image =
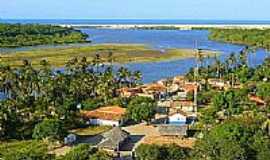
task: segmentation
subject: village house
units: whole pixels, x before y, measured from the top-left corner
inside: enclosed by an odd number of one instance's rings
[[[122,88],[117,91],[120,96],[123,97],[130,97],[135,96],[148,97],[154,99],[159,99],[164,95],[165,95],[167,91],[167,87],[166,87],[161,83],[163,82],[157,82],[159,83],[155,83],[143,85],[135,88]]]
[[[224,80],[213,78],[209,79],[208,80],[208,84],[213,88],[220,89],[221,90],[225,88],[226,86],[226,82]]]
[[[100,143],[97,146],[102,149],[107,151],[116,152],[120,151],[120,147],[125,144],[129,137],[129,133],[123,130],[119,127],[115,127],[109,131],[102,134],[102,139]]]
[[[195,91],[196,93],[199,89],[199,85],[195,83],[185,83],[179,86],[179,90],[178,90],[176,98],[173,99],[176,100],[184,100],[188,99],[189,94],[193,95],[194,97]]]
[[[176,84],[181,85],[185,83],[185,77],[183,76],[177,76],[173,78],[173,84]]]
[[[129,97],[136,96],[141,93],[142,93],[142,89],[140,87],[132,88],[124,87],[126,88],[122,88],[118,90],[117,89],[118,94],[122,97]]]
[[[119,106],[109,106],[107,107],[102,107],[92,111],[82,111],[83,117],[90,123],[88,124],[97,125],[116,126],[120,126],[124,124],[125,120],[125,117],[126,109]]]
[[[167,90],[170,94],[178,92],[179,88],[179,85],[177,84],[172,84],[168,86]]]
[[[167,91],[167,87],[165,85],[157,83],[151,83],[153,84],[149,84],[145,85],[142,87],[143,93],[147,93],[151,94],[158,93],[166,92]]]
[[[173,100],[159,100],[161,101],[157,101],[157,108],[163,108],[161,109],[166,108],[170,108],[171,104],[172,104]]]
[[[187,122],[187,115],[188,117],[187,113],[180,110],[177,111],[177,112],[169,114],[168,117],[168,124],[173,125],[185,125]]]
[[[162,97],[166,97],[167,89],[167,87],[165,85],[157,83],[151,83],[153,84],[149,84],[142,86],[143,93],[142,94],[138,94],[138,96],[150,97],[154,99],[158,99],[157,100],[164,98]]]
[[[188,113],[185,112],[181,110],[177,110],[177,111],[169,113],[167,116],[167,119],[164,124],[162,124],[158,125],[157,129],[160,134],[160,135],[165,136],[187,136],[188,127],[190,122],[190,121]]]
[[[170,108],[172,111],[177,110],[181,110],[185,112],[196,112],[197,110],[197,108],[193,101],[189,100],[176,100],[178,101],[173,101],[170,106]]]

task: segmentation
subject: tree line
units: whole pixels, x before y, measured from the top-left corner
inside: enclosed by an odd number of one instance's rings
[[[255,47],[260,48],[270,49],[270,29],[223,29],[215,28],[213,29],[209,29],[210,32],[209,37],[212,40],[224,42],[226,42],[238,44],[242,44],[251,46]]]
[[[87,37],[89,36],[79,31],[72,28],[63,27],[51,25],[29,24],[0,24],[0,47],[8,48],[13,47],[31,46],[42,45],[59,44],[72,43],[76,43],[87,42]]]
[[[92,61],[88,61],[85,57],[81,58],[74,58],[67,62],[64,71],[58,71],[52,68],[46,60],[41,60],[41,68],[34,68],[29,61],[24,60],[22,68],[12,68],[9,66],[0,65],[0,89],[6,95],[6,99],[0,101],[0,134],[1,139],[30,139],[33,137],[39,137],[38,131],[41,130],[37,128],[37,134],[33,134],[35,127],[38,124],[47,119],[55,119],[54,126],[59,126],[58,121],[61,121],[66,129],[77,127],[83,124],[79,115],[79,109],[94,109],[93,106],[98,107],[113,104],[127,104],[122,99],[118,97],[117,89],[124,87],[130,87],[135,86],[140,83],[141,73],[137,71],[132,72],[123,67],[115,69],[110,65],[104,65],[98,54]]]

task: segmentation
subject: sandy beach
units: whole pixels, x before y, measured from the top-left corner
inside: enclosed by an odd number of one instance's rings
[[[233,29],[237,28],[248,29],[268,29],[270,28],[270,24],[262,24],[264,25],[258,24],[178,24],[180,25],[176,24],[63,24],[59,26],[68,27],[91,27],[95,28],[114,29],[127,29],[146,28],[162,28],[162,27],[166,28],[170,28],[182,30],[190,30],[194,28],[224,28]]]

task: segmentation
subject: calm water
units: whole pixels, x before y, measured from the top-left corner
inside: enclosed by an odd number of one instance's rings
[[[184,20],[170,19],[0,19],[0,23],[24,23],[22,24],[29,23],[50,24],[255,24],[253,25],[260,24],[270,24],[270,21],[266,21],[260,20],[261,21],[247,20],[196,20],[188,19]]]
[[[208,31],[204,30],[144,30],[106,29],[92,29],[86,28],[82,30],[81,28],[82,32],[89,34],[89,39],[93,41],[92,45],[93,44],[114,43],[128,43],[145,44],[151,47],[156,49],[163,50],[170,48],[195,48],[195,41],[198,47],[199,48],[222,52],[221,53],[220,59],[222,60],[233,52],[238,52],[244,47],[240,45],[234,45],[226,43],[221,43],[213,41],[208,40]],[[142,71],[143,77],[143,82],[147,83],[161,79],[185,74],[190,68],[195,66],[195,59],[189,58],[190,59],[179,60],[175,60],[162,62],[144,63],[132,63],[123,65],[133,71],[138,70]],[[257,54],[250,55],[250,62],[254,65],[262,64],[261,63],[268,54],[262,49],[257,51]],[[14,49],[2,49],[2,51],[12,51],[29,50],[37,48],[68,47],[66,46],[40,46],[36,47],[26,47]],[[90,45],[92,44],[75,44],[67,46],[77,46]],[[211,59],[210,61],[206,63],[211,63]],[[118,64],[117,67],[121,67]]]
[[[240,45],[234,45],[226,43],[221,43],[208,40],[208,31],[204,30],[140,30],[110,29],[94,29],[86,28],[81,30],[85,33],[89,34],[89,39],[92,40],[93,44],[110,43],[128,43],[145,44],[156,49],[163,50],[170,48],[195,48],[195,41],[197,44],[198,48],[207,49],[221,52],[221,61],[232,52],[238,52],[244,47]],[[0,22],[17,23],[30,23],[63,24],[270,24],[268,21],[210,21],[180,20],[0,20]],[[136,63],[126,64],[125,66],[131,70],[140,70],[143,74],[143,82],[147,83],[164,78],[185,74],[195,63],[195,59],[189,58],[191,59],[169,61],[165,62],[145,63]],[[257,54],[250,55],[250,62],[254,65],[260,64],[267,55],[267,54],[263,49],[257,51]],[[0,49],[2,52],[10,51],[29,50],[37,48],[66,47],[68,46],[37,46],[39,47],[26,47],[14,49]],[[74,44],[69,46],[81,46],[81,44]],[[83,44],[84,45],[92,45],[90,44]]]
[[[238,52],[244,47],[240,45],[234,45],[226,43],[221,43],[213,41],[208,40],[208,31],[204,30],[185,30],[187,31],[179,30],[127,30],[97,29],[82,29],[83,32],[89,34],[90,38],[94,44],[107,43],[131,43],[146,44],[154,48],[162,50],[170,48],[195,48],[195,42],[197,42],[198,48],[207,49],[221,52],[221,60],[228,56],[231,52]],[[136,63],[126,64],[125,66],[131,70],[140,70],[143,74],[143,82],[147,83],[158,80],[164,78],[185,74],[189,69],[195,65],[195,59],[191,58],[190,59],[178,60],[164,62],[142,63]],[[256,52],[256,54],[251,54],[249,57],[251,65],[256,65],[261,64],[268,53],[261,49]],[[211,63],[212,59],[210,61],[205,63]]]
[[[107,43],[132,43],[145,44],[156,49],[163,50],[170,48],[194,48],[196,40],[198,48],[207,49],[221,52],[221,61],[232,52],[239,52],[244,46],[224,43],[220,43],[208,40],[208,31],[202,30],[190,30],[186,31],[180,30],[125,30],[117,29],[119,30],[105,29],[88,29],[80,29],[89,35],[94,44]],[[30,23],[53,24],[270,24],[270,21],[220,21],[210,20],[212,21],[204,20],[0,20],[0,23]],[[195,65],[195,60],[192,58],[189,59],[169,61],[165,62],[145,63],[134,63],[123,65],[131,70],[140,70],[143,75],[143,82],[147,83],[164,78],[185,74],[189,69]],[[261,49],[256,52],[256,53],[249,56],[250,61],[254,66],[262,63],[264,59],[268,54],[265,50]],[[67,46],[79,46],[90,45],[88,44],[72,44],[74,45],[62,46],[48,46],[26,47],[11,49],[0,49],[0,52],[10,52],[25,50],[30,50],[38,48],[69,47]],[[0,101],[3,96],[0,91]],[[209,60],[208,65],[213,60]],[[120,65],[116,66],[120,68]]]

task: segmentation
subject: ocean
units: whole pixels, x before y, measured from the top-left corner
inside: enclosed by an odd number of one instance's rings
[[[217,25],[232,24],[238,25],[242,24],[251,25],[261,25],[270,24],[270,21],[264,20],[193,20],[185,19],[187,20],[166,19],[0,19],[0,23],[20,23],[24,24],[28,23],[49,24],[192,24],[190,25],[196,24],[200,25],[209,24]]]

